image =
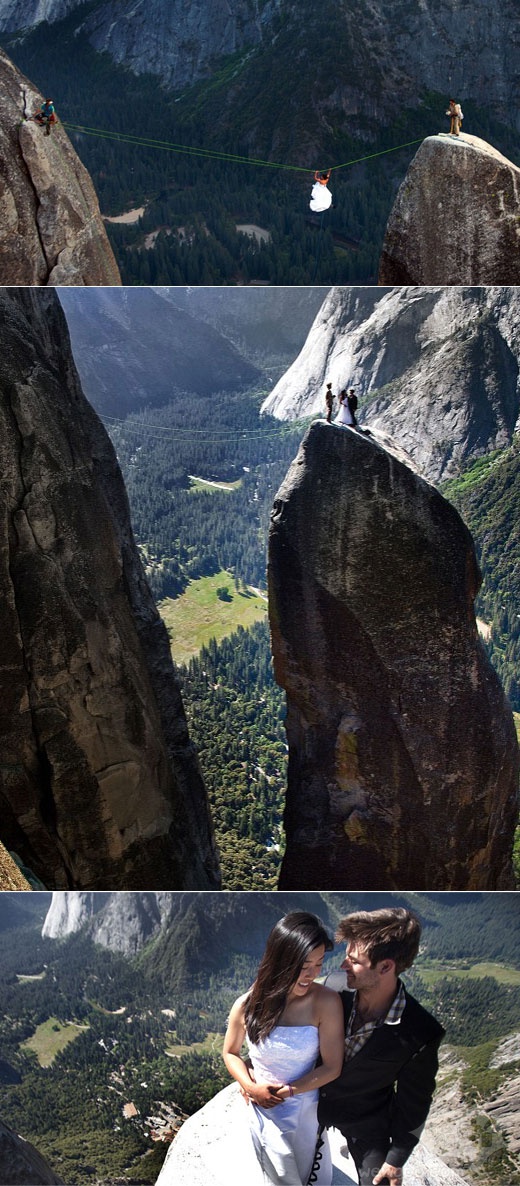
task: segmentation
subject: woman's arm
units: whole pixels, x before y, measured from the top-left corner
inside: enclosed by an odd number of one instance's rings
[[[293,1081],[289,1087],[285,1086],[277,1091],[278,1098],[285,1099],[294,1094],[298,1094],[318,1088],[338,1077],[342,1069],[344,1057],[344,1017],[340,997],[334,990],[319,986],[320,990],[319,1009],[319,1038],[321,1063],[303,1076]]]
[[[247,1066],[240,1053],[246,1034],[244,1011],[245,998],[241,997],[236,1001],[231,1010],[223,1047],[223,1058],[230,1075],[239,1083],[246,1095],[256,1103],[265,1108],[273,1107],[282,1101],[277,1093],[282,1086],[282,1083],[256,1083],[251,1077]]]

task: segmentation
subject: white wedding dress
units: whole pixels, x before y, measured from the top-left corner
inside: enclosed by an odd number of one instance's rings
[[[354,426],[355,422],[351,412],[348,406],[347,399],[344,402],[340,404],[339,411],[333,422],[334,424],[342,426]]]
[[[314,1163],[318,1133],[317,1111],[318,1089],[296,1095],[271,1109],[264,1109],[254,1103],[248,1107],[251,1132],[257,1156],[266,1180],[280,1186],[306,1186],[312,1173],[312,1180],[321,1186],[331,1183],[331,1166],[327,1137],[320,1150],[321,1157]],[[256,1081],[290,1083],[303,1075],[315,1066],[319,1051],[318,1028],[312,1025],[294,1026],[277,1025],[267,1037],[256,1045],[249,1043],[249,1051]]]

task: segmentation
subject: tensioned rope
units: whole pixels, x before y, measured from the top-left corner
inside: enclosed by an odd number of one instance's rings
[[[136,136],[131,133],[111,132],[104,129],[92,128],[67,121],[61,121],[64,127],[70,131],[112,140],[132,145],[155,148],[159,150],[192,155],[220,160],[224,162],[239,163],[271,168],[309,173],[309,167],[292,165],[288,163],[274,162],[252,157],[248,157],[234,153],[185,145],[143,137]],[[331,171],[336,171],[420,143],[424,137],[420,137],[414,140],[353,159],[331,167]]]
[[[181,429],[150,423],[146,421],[130,424],[125,420],[104,414],[102,418],[107,428],[124,428],[125,433],[139,433],[144,434],[155,440],[165,439],[169,443],[200,444],[199,436],[204,435],[204,444],[222,444],[236,441],[251,442],[258,440],[274,439],[289,435],[299,429],[302,425],[302,421],[293,421],[289,422],[278,430],[270,432],[264,432],[260,429],[249,430],[238,428],[234,431],[230,429],[214,430],[208,433],[207,429],[200,430],[192,428]],[[184,430],[188,435],[181,435]]]

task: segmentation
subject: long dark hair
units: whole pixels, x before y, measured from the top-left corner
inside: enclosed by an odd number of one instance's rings
[[[284,916],[273,928],[269,935],[256,978],[245,1003],[245,1019],[247,1035],[254,1044],[267,1037],[278,1021],[285,1007],[289,991],[296,981],[305,961],[312,951],[323,944],[327,952],[333,949],[333,942],[318,917],[303,911],[294,911]]]

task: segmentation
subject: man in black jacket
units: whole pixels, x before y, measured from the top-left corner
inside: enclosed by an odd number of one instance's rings
[[[352,913],[340,922],[335,940],[347,942],[346,957],[341,966],[346,974],[348,991],[340,991],[345,1015],[345,1060],[341,1076],[320,1090],[319,1120],[323,1127],[337,1127],[344,1135],[358,1171],[360,1186],[401,1186],[403,1166],[419,1139],[430,1108],[438,1065],[438,1048],[444,1032],[441,1026],[404,988],[398,975],[412,964],[418,950],[421,931],[419,920],[403,907]],[[335,988],[337,975],[333,973],[327,982]]]

